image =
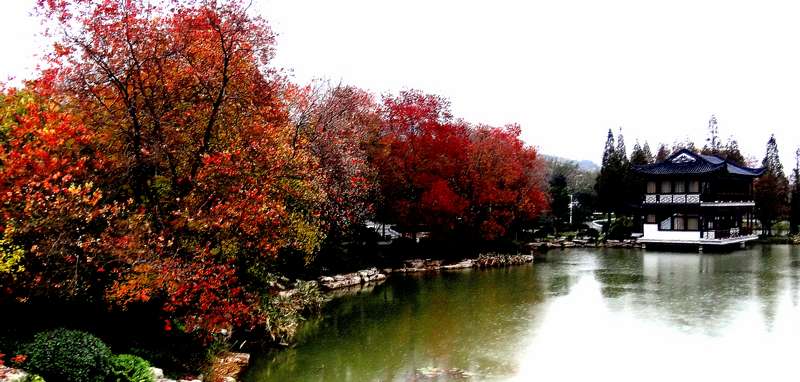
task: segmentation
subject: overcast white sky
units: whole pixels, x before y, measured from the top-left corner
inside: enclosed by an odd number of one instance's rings
[[[380,93],[413,87],[450,97],[455,114],[471,121],[497,124],[520,122],[525,140],[545,153],[599,162],[607,130],[622,127],[629,151],[636,139],[649,141],[654,150],[659,142],[670,143],[688,136],[702,146],[710,114],[717,115],[722,136],[735,135],[746,154],[761,158],[770,133],[775,133],[787,171],[794,166],[794,152],[800,141],[800,4],[792,1],[606,0],[495,1],[433,0],[352,1],[254,0],[254,7],[267,18],[279,36],[276,65],[290,69],[299,83],[320,77],[355,85]],[[0,38],[3,48],[0,78],[29,76],[36,60],[31,57],[42,48],[33,35],[39,25],[27,15],[33,0],[3,0],[0,6]]]

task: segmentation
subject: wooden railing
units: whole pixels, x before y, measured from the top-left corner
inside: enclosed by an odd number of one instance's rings
[[[731,193],[701,193],[692,193],[688,194],[645,194],[643,202],[645,204],[697,204],[702,202],[706,203],[711,202],[728,202],[726,203],[750,202],[753,200],[751,195],[747,194]]]
[[[644,199],[644,203],[649,204],[696,204],[701,203],[700,194],[695,193],[693,194],[646,194]]]
[[[749,201],[753,200],[753,195],[749,193],[733,192],[703,192],[702,195],[702,201],[712,202],[716,201],[723,202],[740,202]]]
[[[731,238],[735,238],[744,236],[748,236],[752,234],[752,229],[748,227],[741,227],[739,228],[720,229],[714,230],[706,230],[704,233],[703,238],[709,240],[722,240]]]

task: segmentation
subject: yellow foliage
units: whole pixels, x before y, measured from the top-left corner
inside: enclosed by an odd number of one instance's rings
[[[5,273],[15,273],[24,271],[24,266],[20,264],[24,255],[24,250],[21,246],[13,244],[12,235],[14,231],[13,227],[7,226],[2,237],[0,237],[0,274]]]

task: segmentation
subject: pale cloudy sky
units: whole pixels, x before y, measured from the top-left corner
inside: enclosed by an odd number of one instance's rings
[[[800,3],[791,1],[609,0],[489,1],[439,0],[318,0],[254,0],[254,10],[266,17],[279,35],[276,65],[292,69],[296,80],[302,82],[321,77],[356,85],[379,93],[416,88],[450,97],[455,114],[474,122],[497,124],[517,122],[523,126],[524,139],[545,153],[599,162],[607,130],[622,127],[629,151],[636,139],[649,141],[654,150],[658,144],[688,137],[702,145],[711,113],[717,115],[722,136],[735,135],[746,154],[761,158],[770,133],[776,134],[786,170],[794,166],[793,152],[800,143]],[[33,0],[0,0],[0,39],[4,48],[0,66],[0,77],[29,75],[34,53],[42,49],[33,36],[39,25],[26,15]]]

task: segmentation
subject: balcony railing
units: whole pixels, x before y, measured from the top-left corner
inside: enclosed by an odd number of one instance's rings
[[[644,203],[649,204],[697,204],[701,203],[700,194],[646,194],[645,197]]]
[[[752,229],[748,227],[742,227],[738,228],[721,229],[713,230],[708,230],[704,232],[703,238],[707,240],[720,240],[729,239],[752,235]]]
[[[703,192],[702,195],[702,200],[708,202],[745,202],[753,200],[753,195],[749,193],[737,192]]]
[[[691,194],[646,194],[644,197],[644,204],[698,204],[703,203],[703,205],[710,204],[729,205],[734,204],[749,203],[753,202],[752,196],[743,194],[721,194],[693,193]]]

